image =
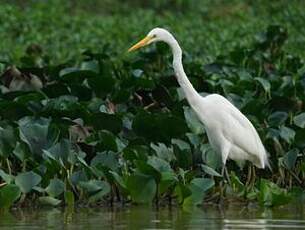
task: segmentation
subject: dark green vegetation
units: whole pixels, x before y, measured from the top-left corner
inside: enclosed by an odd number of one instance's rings
[[[303,1],[292,1],[287,7],[284,1],[258,1],[254,3],[235,1],[230,5],[220,2],[216,4],[210,3],[197,7],[194,1],[178,1],[169,8],[165,1],[159,1],[152,6],[141,5],[139,1],[132,1],[133,5],[128,6],[117,1],[110,3],[104,2],[105,6],[113,6],[113,15],[102,12],[89,13],[83,10],[93,2],[84,5],[62,4],[57,1],[22,6],[3,4],[0,8],[0,19],[4,22],[0,29],[1,44],[0,147],[0,206],[8,209],[14,202],[24,206],[34,201],[52,206],[62,205],[110,203],[114,202],[161,203],[174,201],[184,206],[194,205],[217,198],[220,192],[218,184],[223,179],[219,173],[221,165],[219,156],[211,150],[203,127],[190,109],[173,75],[170,52],[167,47],[161,44],[147,48],[136,54],[126,54],[127,48],[156,25],[165,25],[171,29],[186,50],[184,61],[186,72],[197,90],[203,94],[216,92],[225,96],[235,104],[255,125],[270,155],[273,172],[257,171],[257,184],[251,190],[245,187],[247,170],[241,170],[233,161],[228,164],[233,188],[226,186],[226,198],[256,201],[265,206],[277,206],[302,196],[304,187],[305,165],[304,153],[305,141],[305,70],[303,62],[305,42]]]

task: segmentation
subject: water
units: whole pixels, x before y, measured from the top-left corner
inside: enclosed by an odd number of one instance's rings
[[[26,209],[18,210],[14,210],[8,213],[4,213],[0,214],[0,229],[34,229],[132,229],[305,229],[305,205],[296,206],[294,205],[271,209],[267,209],[256,207],[246,207],[238,205],[232,205],[222,209],[216,206],[205,206],[186,211],[179,208],[172,208],[164,207],[157,210],[151,207],[137,206],[122,208],[88,208],[78,209],[73,212],[58,208],[48,209],[38,209],[32,210]]]

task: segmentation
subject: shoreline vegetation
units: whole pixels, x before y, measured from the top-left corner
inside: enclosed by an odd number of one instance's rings
[[[149,5],[133,0],[129,6],[119,1],[87,1],[68,1],[64,4],[56,0],[42,2],[29,1],[28,5],[17,1],[0,3],[0,20],[4,22],[0,30],[0,76],[0,209],[41,205],[70,207],[126,204],[177,205],[185,208],[208,203],[217,203],[220,194],[224,193],[225,201],[251,203],[266,207],[273,207],[293,202],[304,202],[305,161],[304,157],[305,139],[305,72],[304,57],[305,38],[303,1],[292,1],[287,7],[284,1],[234,1],[230,4],[220,1],[208,1],[200,7],[193,1],[172,1],[172,6],[161,0]],[[170,52],[167,47],[161,44],[144,49],[136,55],[126,53],[127,48],[135,41],[157,25],[163,25],[176,35],[183,48],[185,70],[195,88],[203,95],[216,92],[228,98],[249,118],[256,128],[269,154],[272,171],[257,169],[255,186],[251,188],[245,186],[247,178],[247,164],[242,168],[230,160],[227,165],[232,187],[226,183],[222,192],[219,185],[222,180],[220,156],[211,149],[204,128],[188,105],[173,75]]]

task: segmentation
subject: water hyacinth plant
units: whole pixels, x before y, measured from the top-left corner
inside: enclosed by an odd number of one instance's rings
[[[219,55],[208,62],[186,53],[184,59],[185,70],[196,90],[203,95],[214,92],[221,94],[237,106],[251,121],[257,129],[270,156],[272,171],[257,171],[257,183],[250,189],[245,186],[247,176],[242,167],[230,161],[228,167],[232,184],[224,187],[225,192],[218,186],[224,179],[221,175],[221,158],[209,145],[204,127],[190,108],[172,72],[168,48],[161,44],[142,51],[137,56],[123,57],[110,45],[105,45],[101,51],[85,50],[79,60],[57,64],[42,52],[39,45],[28,47],[26,55],[16,61],[1,60],[0,127],[0,208],[7,209],[13,205],[37,204],[54,206],[65,205],[72,207],[76,204],[83,205],[111,204],[118,202],[169,204],[174,203],[186,207],[216,200],[222,192],[226,198],[258,202],[263,206],[274,206],[286,203],[303,193],[305,170],[304,150],[305,146],[305,72],[303,59],[296,54],[287,52],[283,47],[289,36],[287,28],[279,25],[269,25],[247,45],[234,46],[229,53]]]

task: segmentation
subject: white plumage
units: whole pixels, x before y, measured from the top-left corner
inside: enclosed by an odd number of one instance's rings
[[[171,47],[173,54],[173,67],[178,81],[185,94],[188,101],[192,108],[196,113],[199,119],[204,123],[210,144],[215,151],[221,154],[223,163],[225,165],[227,158],[237,161],[250,161],[259,168],[269,167],[267,154],[260,138],[254,127],[248,119],[230,102],[224,97],[218,94],[213,94],[203,97],[197,93],[188,79],[184,71],[182,63],[182,51],[177,41],[167,30],[159,28],[155,28],[143,39],[128,50],[131,51],[154,42],[161,41],[165,42]]]

